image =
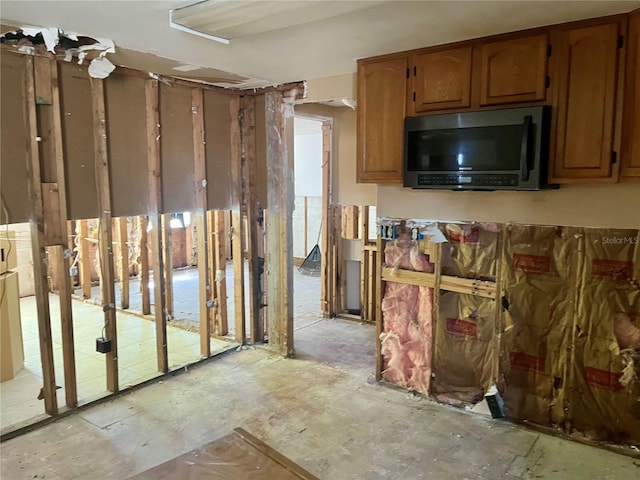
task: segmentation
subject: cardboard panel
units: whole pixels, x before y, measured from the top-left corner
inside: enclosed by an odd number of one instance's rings
[[[112,197],[112,215],[117,217],[140,215],[148,213],[148,199],[149,191],[146,138],[145,79],[133,76],[113,74],[105,80],[105,104],[107,124]]]
[[[212,91],[204,90],[204,107],[205,137],[206,141],[205,150],[207,180],[208,210],[223,210],[231,208],[231,158],[230,127],[231,119],[230,114],[229,95]]]
[[[266,209],[267,203],[267,177],[266,154],[266,141],[265,118],[265,95],[256,96],[255,111],[256,154],[257,169],[256,182],[257,197],[261,205]]]
[[[1,140],[0,145],[0,170],[0,191],[2,195],[1,201],[9,216],[8,223],[15,223],[29,221],[29,205],[27,191],[27,178],[25,146],[27,142],[26,119],[24,93],[25,71],[26,71],[25,60],[21,55],[15,55],[3,52],[0,56],[0,90],[2,94],[2,100],[0,104],[1,127],[0,136]],[[3,209],[0,214],[3,223],[8,222]]]
[[[162,178],[163,212],[170,213],[191,211],[195,210],[195,182],[192,121],[192,88],[160,84],[160,147]]]
[[[63,145],[67,178],[67,197],[70,219],[97,218],[99,214],[94,161],[94,147],[91,86],[89,77],[86,68],[75,64],[62,62],[58,64],[59,68]]]

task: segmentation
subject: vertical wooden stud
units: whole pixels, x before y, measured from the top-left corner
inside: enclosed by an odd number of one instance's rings
[[[117,219],[117,230],[119,249],[119,264],[121,299],[121,309],[128,309],[130,304],[129,257],[128,242],[127,221],[127,217],[121,217]]]
[[[227,221],[227,211],[216,211],[211,213],[211,220],[209,224],[212,226],[210,239],[211,247],[210,264],[211,266],[210,271],[211,285],[215,286],[214,290],[216,302],[216,309],[212,312],[214,315],[214,333],[219,336],[225,336],[228,332],[228,320],[227,301],[226,278],[226,261],[227,261],[226,248],[228,243],[229,245],[226,225]]]
[[[37,139],[37,122],[35,101],[34,72],[33,57],[25,56],[26,69],[24,89],[24,96],[26,104],[26,129],[28,136],[26,147],[26,158],[28,181],[27,185],[30,202],[30,214],[31,242],[33,259],[34,279],[42,370],[43,376],[43,392],[46,413],[50,415],[57,415],[58,411],[56,392],[56,387],[48,296],[47,272],[45,248],[44,219],[43,201],[42,197],[40,163]]]
[[[381,277],[382,267],[384,263],[384,241],[378,236],[376,243],[377,253],[375,265],[377,268],[378,274],[375,275],[375,308],[376,336],[376,369],[375,374],[378,381],[382,379],[383,361],[381,350],[381,335],[383,331],[382,300],[384,293],[384,283]]]
[[[361,255],[360,262],[360,307],[361,319],[364,321],[369,321],[370,319],[368,311],[366,307],[367,303],[367,290],[368,258],[368,252],[367,248],[369,243],[368,233],[369,225],[369,206],[360,206],[359,216],[360,222]]]
[[[332,126],[330,121],[324,121],[322,127],[323,142],[322,171],[322,209],[321,226],[322,230],[321,239],[321,307],[323,315],[326,319],[331,316],[330,300],[330,272],[329,251],[331,247],[331,233],[332,229],[329,224],[331,195],[331,160]]]
[[[164,278],[164,285],[165,307],[167,318],[170,320],[174,318],[174,313],[173,276],[173,250],[171,222],[171,214],[162,214],[161,219],[162,250],[164,270],[163,272]]]
[[[211,286],[207,272],[208,262],[208,247],[209,243],[207,221],[207,177],[205,155],[205,144],[203,94],[202,89],[192,89],[192,115],[193,137],[196,202],[196,210],[194,216],[197,232],[198,283],[199,299],[199,314],[200,348],[201,356],[209,357],[211,353],[210,345],[211,329],[211,324],[209,320],[208,302],[212,299],[211,292]]]
[[[242,170],[240,124],[240,98],[235,96],[230,99],[231,129],[231,172],[233,207],[231,211],[232,237],[232,250],[234,270],[234,308],[235,314],[234,325],[236,342],[244,343],[246,337],[244,295],[244,259],[242,246],[243,242],[242,199],[243,195],[242,180]]]
[[[69,269],[73,253],[68,249],[73,246],[73,233],[68,218],[64,156],[62,133],[61,106],[59,90],[58,68],[56,59],[49,59],[49,70],[50,77],[49,81],[52,106],[51,112],[52,126],[52,147],[56,170],[56,177],[58,189],[59,220],[62,230],[67,226],[67,236],[62,235],[62,242],[59,246],[61,261],[58,267],[60,311],[65,389],[65,399],[67,407],[72,408],[77,407],[77,385],[72,306],[73,285],[70,278]],[[89,274],[89,292],[90,290],[90,272]]]
[[[64,374],[65,396],[67,406],[73,408],[77,406],[77,390],[75,360],[75,354],[72,311],[71,308],[71,297],[68,264],[65,254],[65,248],[61,245],[49,247],[50,252],[55,252],[50,258],[54,264],[52,266],[56,274],[58,285],[58,293],[60,301],[60,313]]]
[[[266,153],[268,177],[267,186],[267,196],[269,213],[267,217],[267,238],[266,261],[268,284],[267,297],[269,324],[269,348],[286,356],[293,354],[293,288],[292,219],[294,188],[293,167],[288,155],[285,133],[288,105],[284,105],[282,92],[268,92],[266,96],[265,104],[266,144]]]
[[[91,82],[93,114],[95,167],[99,209],[100,213],[99,226],[99,249],[101,269],[101,286],[106,338],[111,339],[111,350],[106,355],[107,389],[113,392],[119,391],[118,372],[117,338],[115,296],[113,258],[113,247],[109,167],[103,80],[92,78]]]
[[[260,228],[258,222],[257,179],[255,124],[255,96],[244,96],[241,100],[241,132],[242,170],[244,190],[243,192],[246,209],[245,213],[247,224],[247,245],[249,284],[249,295],[250,343],[264,342],[264,325],[261,306],[261,285],[259,237],[258,232]]]
[[[90,243],[88,240],[89,231],[88,230],[88,220],[79,220],[78,225],[79,232],[78,234],[80,238],[78,243],[79,249],[80,282],[82,287],[83,297],[87,299],[91,298],[92,293],[91,290],[91,272],[90,249]]]
[[[159,93],[157,80],[147,80],[145,85],[147,140],[147,155],[149,174],[149,190],[150,194],[149,211],[149,219],[151,223],[151,235],[152,264],[154,284],[154,312],[156,327],[156,345],[158,370],[163,373],[168,371],[167,341],[164,274],[162,222],[161,220],[162,198],[160,147]]]
[[[151,307],[149,285],[149,255],[147,243],[148,239],[147,230],[148,227],[147,216],[137,216],[138,246],[139,257],[138,257],[140,281],[140,289],[142,301],[142,314],[147,315],[151,313]]]

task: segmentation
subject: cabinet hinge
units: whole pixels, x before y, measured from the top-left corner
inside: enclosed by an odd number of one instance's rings
[[[416,99],[416,92],[413,92],[413,100],[415,103]]]
[[[406,70],[406,78],[408,79],[410,76],[410,70],[408,67]]]
[[[547,57],[550,57],[552,54],[552,45],[548,45],[547,48]]]
[[[417,74],[417,68],[415,65],[413,68],[413,75],[416,76]]]
[[[616,164],[617,162],[617,152],[613,151],[611,153],[611,164]]]
[[[546,76],[545,81],[545,88],[549,88],[550,86],[550,76]]]
[[[618,48],[621,49],[623,47],[624,43],[624,37],[621,35],[619,35],[618,38]]]

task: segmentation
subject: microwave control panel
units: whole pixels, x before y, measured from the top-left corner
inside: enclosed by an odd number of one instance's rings
[[[518,185],[519,177],[517,174],[418,174],[418,187],[423,186],[437,186],[448,187],[452,186],[473,187],[513,187]]]

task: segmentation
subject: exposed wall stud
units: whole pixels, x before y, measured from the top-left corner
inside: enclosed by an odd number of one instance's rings
[[[101,288],[105,327],[105,335],[111,342],[111,350],[106,355],[107,389],[113,392],[119,391],[118,371],[117,338],[115,296],[113,258],[113,247],[109,168],[103,80],[92,78],[91,84],[93,112],[96,183],[100,215],[98,239],[100,263]]]
[[[149,168],[149,190],[150,194],[149,207],[149,220],[151,224],[151,242],[152,264],[154,284],[154,312],[156,327],[156,344],[158,371],[163,372],[168,372],[167,340],[165,298],[164,293],[165,286],[164,273],[162,224],[161,218],[162,198],[160,148],[159,99],[158,80],[147,80],[145,86],[147,129],[147,157]]]

